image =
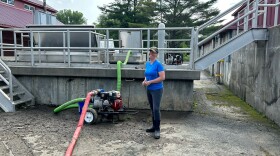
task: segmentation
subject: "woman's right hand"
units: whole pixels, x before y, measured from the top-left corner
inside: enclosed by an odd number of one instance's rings
[[[142,83],[143,87],[144,85],[145,87],[146,81],[145,79]]]

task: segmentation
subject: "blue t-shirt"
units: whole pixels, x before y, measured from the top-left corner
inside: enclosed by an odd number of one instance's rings
[[[150,64],[150,61],[147,61],[146,64],[145,76],[147,81],[153,80],[159,77],[159,72],[164,71],[164,68],[162,64],[157,60],[156,60],[152,63],[154,64]],[[162,81],[158,83],[153,83],[148,86],[147,89],[149,90],[153,90],[162,89],[163,87],[163,83]]]

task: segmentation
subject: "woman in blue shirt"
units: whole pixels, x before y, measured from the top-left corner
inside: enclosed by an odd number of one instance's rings
[[[147,86],[147,92],[148,102],[149,102],[152,113],[153,125],[151,128],[147,129],[146,128],[146,132],[154,132],[154,138],[159,140],[160,136],[160,104],[163,91],[163,82],[165,79],[165,73],[163,65],[156,59],[158,55],[158,50],[156,47],[152,47],[151,49],[150,47],[149,58],[151,60],[146,62],[145,77],[144,82],[143,80],[142,85]]]

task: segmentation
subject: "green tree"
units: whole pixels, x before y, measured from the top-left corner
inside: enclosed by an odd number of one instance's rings
[[[106,28],[137,28],[151,27],[153,23],[154,19],[153,19],[156,15],[155,10],[152,8],[156,8],[156,3],[151,0],[129,0],[122,2],[118,0],[115,0],[115,2],[110,3],[107,5],[97,7],[102,11],[102,15],[99,16],[98,21],[97,27]],[[109,38],[118,38],[118,31],[110,31],[110,35]],[[146,35],[146,32],[143,32],[143,36],[145,39]],[[104,30],[99,33],[105,34]]]
[[[152,22],[153,21],[153,17],[156,16],[155,12],[152,8],[156,8],[156,3],[151,0],[128,0],[124,2],[120,2],[119,0],[114,1],[116,2],[111,3],[108,5],[104,5],[103,7],[99,6],[98,8],[102,11],[103,15],[100,16],[98,20],[99,24],[98,26],[101,27],[121,27],[125,28],[132,27],[145,27],[149,26]]]
[[[196,27],[200,25],[201,25],[209,20],[219,14],[219,10],[215,8],[212,8],[213,4],[217,2],[217,0],[209,0],[205,2],[201,2],[198,0],[157,0],[157,9],[159,13],[157,17],[156,17],[159,22],[165,23],[166,27]],[[171,31],[168,33],[170,39],[179,38],[177,37],[185,38],[191,34],[182,33],[184,32],[180,31]],[[179,43],[171,42],[173,43],[169,43],[170,47],[180,47],[183,45]],[[210,30],[206,31],[206,33],[210,33],[218,28],[217,26],[210,28]],[[188,43],[187,46],[189,46]]]
[[[164,23],[166,27],[196,27],[206,22],[215,16],[219,14],[219,10],[211,6],[218,0],[209,0],[205,2],[201,2],[198,0],[159,0],[155,1],[151,0],[127,0],[122,2],[119,0],[114,0],[116,1],[98,8],[102,11],[102,15],[99,18],[97,27],[122,27],[126,28],[133,27],[146,27],[157,26],[160,22]],[[190,38],[190,33],[187,33],[182,30],[176,31],[167,31],[169,39],[177,39],[181,38],[183,39]],[[178,42],[172,42],[168,44],[171,47],[190,47],[189,42],[182,43]],[[204,30],[204,35],[212,32],[220,26],[216,26]],[[155,36],[157,34],[151,34],[151,36]],[[117,34],[113,37],[117,37]]]
[[[63,9],[65,10],[60,10],[56,15],[58,20],[64,24],[86,24],[87,22],[86,18],[83,17],[83,13],[77,11],[73,11],[69,9]]]
[[[166,26],[170,27],[177,26],[175,27],[182,26],[188,26],[192,27],[194,26],[198,26],[204,23],[215,16],[219,14],[219,10],[215,8],[212,7],[213,4],[217,2],[217,0],[209,0],[206,2],[199,2],[199,0],[157,0],[157,5],[158,3],[157,10],[159,11],[158,20],[166,24]]]

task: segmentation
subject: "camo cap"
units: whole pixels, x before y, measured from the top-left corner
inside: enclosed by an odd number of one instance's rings
[[[157,47],[152,47],[148,50],[151,52],[158,54],[158,50]]]

